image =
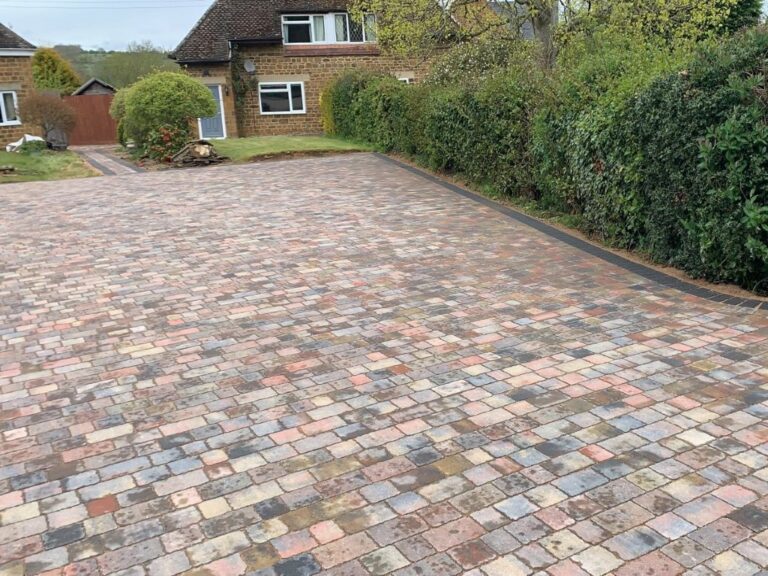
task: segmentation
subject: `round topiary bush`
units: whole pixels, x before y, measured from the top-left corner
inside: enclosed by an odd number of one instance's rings
[[[216,112],[216,103],[209,89],[198,81],[184,73],[168,72],[158,72],[145,77],[130,87],[123,101],[114,106],[113,113],[121,114],[120,108],[124,106],[124,112],[121,120],[123,137],[133,139],[140,151],[148,154],[154,135],[162,128],[189,133],[192,122],[197,118],[213,116]]]

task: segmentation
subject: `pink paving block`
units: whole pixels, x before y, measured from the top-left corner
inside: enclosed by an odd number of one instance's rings
[[[312,535],[317,542],[322,545],[340,539],[345,535],[342,529],[334,522],[329,520],[321,522],[310,527],[309,530]]]
[[[598,462],[610,459],[614,456],[612,453],[597,445],[590,445],[580,448],[579,452]]]

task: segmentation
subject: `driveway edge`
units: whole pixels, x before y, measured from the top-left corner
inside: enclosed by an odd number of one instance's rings
[[[566,244],[637,275],[660,284],[706,300],[751,309],[755,311],[768,309],[768,302],[725,294],[688,282],[633,261],[607,250],[599,247],[528,215],[463,188],[431,173],[378,152],[373,152],[376,157],[404,169],[463,197],[483,205]]]

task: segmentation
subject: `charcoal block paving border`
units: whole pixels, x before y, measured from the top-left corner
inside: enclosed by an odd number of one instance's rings
[[[429,172],[381,153],[375,153],[376,156],[403,169],[418,175],[455,193],[491,208],[513,219],[549,236],[587,253],[652,281],[710,301],[754,309],[768,309],[768,301],[726,294],[685,281],[602,248],[537,219],[468,190]]]
[[[84,146],[74,147],[71,149],[104,176],[114,176],[140,173],[144,173],[146,170],[117,156],[113,151],[114,146],[106,145],[100,145],[98,146]]]

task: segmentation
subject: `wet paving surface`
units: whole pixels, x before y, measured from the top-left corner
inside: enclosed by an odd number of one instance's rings
[[[711,302],[667,288],[576,250],[369,154],[1,187],[0,194],[0,575],[287,575],[523,575],[762,575],[768,563],[768,319],[765,313]]]

